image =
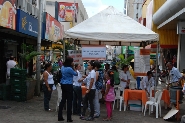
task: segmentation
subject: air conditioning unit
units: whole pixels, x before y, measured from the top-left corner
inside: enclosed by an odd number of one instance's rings
[[[27,12],[30,14],[32,14],[32,4],[28,2],[27,3]]]
[[[27,12],[27,1],[23,0],[18,0],[18,3],[17,8],[22,10],[26,12]]]

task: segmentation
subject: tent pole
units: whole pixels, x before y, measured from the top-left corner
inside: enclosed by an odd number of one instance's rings
[[[155,82],[154,91],[156,92],[157,85],[158,81],[158,75],[157,77],[158,71],[158,61],[159,57],[158,59],[159,49],[159,41],[157,42],[157,46],[156,59],[156,65],[155,78]],[[154,92],[154,94],[155,94],[155,93]]]

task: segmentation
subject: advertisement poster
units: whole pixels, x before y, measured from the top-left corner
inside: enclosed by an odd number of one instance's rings
[[[95,46],[96,45],[92,46],[94,45],[82,45],[82,59],[85,60],[105,60],[106,58],[106,47],[104,46],[99,45]]]
[[[0,0],[0,26],[1,26],[15,30],[16,28],[16,4],[17,0]]]
[[[80,72],[83,72],[84,71],[83,67],[84,69],[83,64],[82,55],[82,51],[80,50],[68,50],[68,53],[69,57],[72,57],[74,61],[74,64],[80,64],[81,65],[81,69]]]
[[[58,10],[58,21],[61,22],[66,22],[64,21],[69,22],[70,22],[74,20],[74,18],[76,23],[77,21],[77,15],[78,7],[78,3],[73,4],[75,3],[60,2],[57,4],[59,5]]]
[[[64,26],[59,22],[56,20],[55,19],[55,18],[50,15],[51,14],[46,13],[46,24],[45,39],[46,39],[56,42],[61,39],[63,39],[64,30]]]
[[[150,69],[150,49],[137,49],[139,50],[135,50],[134,53],[134,75],[137,76],[146,76],[146,74]]]
[[[17,11],[17,29],[15,29],[19,32],[30,35],[31,36],[37,37],[38,35],[38,20],[32,16],[25,12],[19,9]]]

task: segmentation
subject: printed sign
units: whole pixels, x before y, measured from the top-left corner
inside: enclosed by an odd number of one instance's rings
[[[185,34],[185,22],[179,22],[177,25],[177,34]]]
[[[96,46],[88,45],[83,45],[82,48],[82,59],[85,60],[105,60],[106,58],[106,47],[104,46],[98,46],[100,45]]]
[[[16,30],[19,32],[30,35],[36,37],[38,36],[38,19],[37,19],[30,15],[26,13],[19,9],[17,11],[17,26]]]
[[[60,22],[64,22],[65,21],[70,22],[74,20],[74,18],[76,23],[77,21],[77,15],[78,7],[78,3],[73,4],[75,3],[60,2],[58,4],[58,21]]]
[[[134,75],[137,76],[146,76],[146,74],[150,69],[150,49],[137,49],[139,50],[135,50],[134,53]]]
[[[73,60],[74,64],[80,64],[81,65],[81,69],[80,72],[83,72],[84,71],[83,66],[82,53],[82,51],[80,50],[68,50],[68,56],[72,57],[74,61]]]
[[[17,0],[0,0],[0,26],[1,26],[15,30],[16,28],[16,6]]]
[[[64,27],[61,23],[56,20],[55,19],[55,18],[50,15],[51,14],[46,13],[46,24],[45,39],[46,39],[56,42],[61,39],[63,39]]]

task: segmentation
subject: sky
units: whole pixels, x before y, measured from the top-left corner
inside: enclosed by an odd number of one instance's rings
[[[113,6],[120,11],[123,12],[123,6],[124,0],[82,0],[83,3],[85,7],[89,17],[91,17],[96,14],[105,9],[109,6]]]

